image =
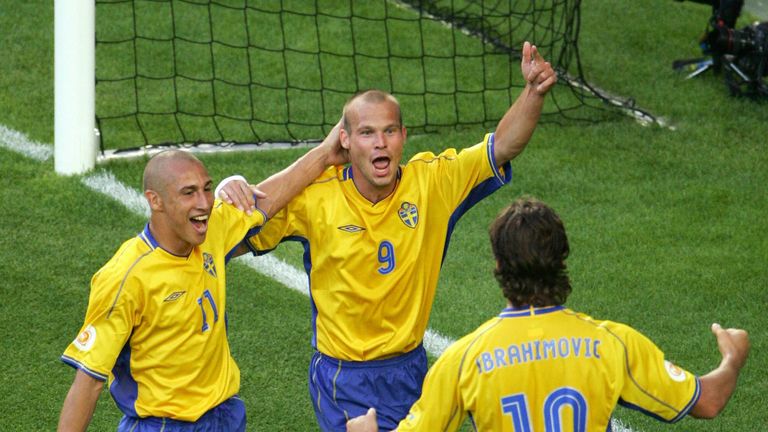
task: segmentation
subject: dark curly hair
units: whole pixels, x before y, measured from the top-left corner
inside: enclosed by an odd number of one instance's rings
[[[532,197],[523,197],[518,199],[500,213],[489,228],[493,252],[497,262],[497,266],[494,273],[506,297],[515,308],[526,305],[535,307],[563,305],[572,290],[568,276],[565,261],[569,254],[569,246],[564,226],[558,215],[544,203]]]

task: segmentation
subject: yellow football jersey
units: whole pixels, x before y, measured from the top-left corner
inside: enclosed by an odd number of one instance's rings
[[[664,421],[673,422],[687,415],[698,399],[700,390],[698,378],[667,361],[657,346],[637,331],[625,325],[609,321],[599,321],[561,306],[545,308],[509,308],[448,348],[428,372],[421,397],[413,406],[407,418],[400,423],[397,431],[457,430],[468,415],[478,431],[501,431],[516,432],[549,431],[604,432],[609,429],[611,415],[617,403],[636,409]]]
[[[441,264],[455,223],[468,209],[511,179],[511,169],[508,163],[498,169],[493,154],[493,134],[487,134],[483,142],[458,152],[452,149],[439,154],[419,153],[400,168],[398,186],[390,196],[374,204],[363,197],[353,184],[351,167],[334,167],[329,169],[269,221],[258,234],[248,239],[249,247],[258,254],[272,250],[283,240],[300,240],[305,246],[305,268],[308,272],[313,318],[313,346],[326,355],[344,360],[363,361],[398,355],[416,349],[423,339],[435,294]]]
[[[258,210],[249,216],[232,206],[216,201],[209,221],[207,238],[186,257],[175,256],[162,249],[151,235],[148,224],[138,236],[123,243],[114,256],[92,277],[89,301],[84,324],[79,335],[65,350],[61,360],[96,378],[109,381],[109,389],[118,407],[127,415],[138,417],[155,416],[187,421],[197,420],[204,413],[237,393],[240,385],[239,370],[231,356],[226,333],[225,313],[226,309],[225,262],[227,256],[250,230],[256,231],[265,221],[265,215]]]

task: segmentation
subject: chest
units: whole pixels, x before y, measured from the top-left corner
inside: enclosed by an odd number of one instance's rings
[[[226,300],[224,262],[208,252],[200,252],[183,261],[163,262],[154,263],[155,269],[146,273],[152,275],[150,279],[144,281],[146,289],[140,328],[145,335],[160,334],[164,332],[181,333],[190,335],[203,334],[210,331],[223,322]]]

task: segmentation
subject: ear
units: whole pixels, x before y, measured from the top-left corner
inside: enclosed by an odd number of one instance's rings
[[[145,198],[146,198],[152,212],[159,212],[163,211],[163,204],[162,199],[158,193],[152,190],[147,190],[144,192]]]
[[[407,138],[407,130],[405,126],[403,126],[401,127],[403,139],[404,143]]]
[[[342,148],[348,151],[350,148],[349,136],[346,130],[342,127],[339,132],[340,138],[340,140]]]

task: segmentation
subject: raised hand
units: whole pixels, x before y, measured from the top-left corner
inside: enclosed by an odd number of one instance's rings
[[[537,47],[526,41],[523,46],[523,51],[521,63],[521,71],[524,78],[534,91],[535,93],[544,96],[552,87],[557,81],[557,75],[549,62],[545,61],[538,51]]]

